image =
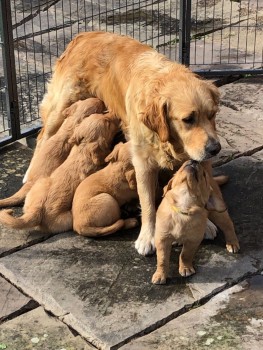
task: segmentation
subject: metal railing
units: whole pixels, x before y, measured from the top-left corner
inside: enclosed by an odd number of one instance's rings
[[[55,60],[64,50],[69,41],[79,32],[98,30],[115,32],[131,36],[153,47],[173,60],[177,60],[185,64],[198,73],[205,75],[214,75],[253,74],[262,73],[263,41],[263,1],[257,0],[137,0],[36,0],[29,1],[13,0],[0,0],[0,21],[1,43],[0,48],[2,56],[0,68],[0,146],[35,132],[41,125],[38,108],[45,91],[45,84],[49,77]]]

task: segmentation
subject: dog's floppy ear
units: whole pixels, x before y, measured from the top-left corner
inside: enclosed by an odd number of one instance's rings
[[[226,206],[223,200],[224,199],[222,199],[212,191],[209,197],[208,201],[206,205],[206,209],[209,211],[213,211],[222,212],[226,211]]]
[[[105,161],[106,163],[111,162],[115,162],[117,161],[120,148],[123,144],[122,142],[121,142],[117,144],[112,151],[105,159]]]
[[[169,126],[167,122],[168,114],[168,104],[166,100],[162,97],[161,96],[154,98],[152,102],[147,106],[145,111],[142,113],[141,117],[141,121],[151,130],[157,133],[162,143],[163,142],[167,142],[169,139]]]
[[[134,169],[127,171],[125,174],[126,179],[129,185],[130,189],[135,190],[136,190],[137,186],[136,179],[135,170]]]
[[[163,189],[163,198],[165,196],[168,191],[172,189],[172,184],[173,178],[171,178],[168,183]]]
[[[78,104],[74,103],[72,105],[63,110],[62,114],[64,118],[70,117],[69,116],[74,114],[77,109],[77,105]]]

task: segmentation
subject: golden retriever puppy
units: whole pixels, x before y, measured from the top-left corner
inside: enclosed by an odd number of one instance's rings
[[[223,213],[226,209],[224,202],[214,194],[210,185],[210,179],[208,174],[202,166],[194,161],[191,160],[184,163],[174,176],[169,182],[164,191],[164,197],[157,211],[156,220],[156,225],[155,240],[157,255],[157,269],[152,278],[153,284],[165,284],[169,268],[169,263],[172,243],[176,242],[183,245],[182,251],[179,258],[179,274],[185,277],[195,273],[193,266],[193,258],[200,244],[203,239],[208,215],[208,210],[215,210]],[[217,180],[220,184],[225,183],[227,178],[219,177]]]
[[[75,193],[72,206],[73,224],[73,229],[79,234],[85,236],[94,237],[108,235],[114,233],[122,228],[127,229],[137,226],[138,222],[135,218],[121,219],[121,214],[120,207],[133,199],[138,198],[134,168],[131,161],[130,142],[126,143],[120,143],[116,145],[111,154],[106,157],[105,161],[110,163],[106,167],[91,175],[84,180],[78,187]]]
[[[50,177],[42,178],[35,182],[26,197],[24,208],[24,214],[17,218],[12,216],[12,210],[4,210],[0,212],[0,222],[10,227],[17,229],[21,229],[37,227],[41,230],[47,232],[56,233],[66,231],[72,229],[72,215],[71,210],[74,193],[79,184],[89,175],[98,170],[104,165],[104,159],[109,154],[112,141],[119,128],[119,121],[110,114],[93,114],[85,119],[77,126],[70,141],[75,143],[67,159],[52,173]]]
[[[39,152],[34,153],[35,160],[31,164],[30,171],[28,175],[27,182],[22,186],[20,190],[10,197],[0,200],[0,207],[12,206],[21,204],[24,201],[27,194],[35,182],[40,178],[47,177],[51,175],[53,171],[59,167],[65,160],[68,156],[73,145],[69,140],[71,139],[75,127],[86,117],[94,113],[101,113],[105,110],[105,106],[103,102],[97,98],[89,98],[85,100],[76,102],[62,112],[65,119],[63,123],[55,135],[54,135],[45,143],[45,147],[39,149]]]
[[[155,190],[157,179],[158,169],[178,167],[187,159],[193,159],[200,162],[207,160],[218,153],[221,148],[215,128],[215,117],[218,109],[219,93],[217,88],[210,82],[201,79],[187,68],[158,53],[152,48],[126,36],[102,32],[92,32],[78,34],[71,42],[56,63],[52,79],[48,85],[48,90],[41,105],[41,112],[44,125],[42,137],[39,141],[41,145],[57,131],[64,119],[62,112],[71,102],[90,96],[96,96],[104,101],[106,107],[120,117],[123,131],[132,144],[133,164],[135,168],[138,191],[142,214],[142,225],[140,233],[135,245],[137,250],[141,254],[146,255],[154,251],[155,213]],[[227,212],[212,214],[211,219],[224,233],[230,251],[235,251],[238,243],[233,224]],[[212,186],[216,192],[221,193],[217,183],[211,181]],[[206,166],[210,177],[211,169],[211,164],[208,160]]]

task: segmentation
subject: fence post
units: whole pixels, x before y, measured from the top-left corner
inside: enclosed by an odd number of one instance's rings
[[[190,51],[191,23],[191,0],[180,0],[180,9],[179,30],[179,59],[180,63],[185,64],[183,65],[189,66],[190,62]]]
[[[5,88],[6,101],[8,121],[11,129],[11,138],[14,140],[18,138],[20,134],[20,125],[19,116],[18,99],[16,78],[16,74],[15,61],[13,40],[12,25],[12,21],[10,0],[0,0],[0,32],[1,38],[0,38],[2,47],[3,65],[4,72]]]

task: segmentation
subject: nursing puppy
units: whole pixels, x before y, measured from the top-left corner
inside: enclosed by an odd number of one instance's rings
[[[66,118],[56,134],[51,137],[45,144],[45,147],[40,148],[39,151],[34,153],[34,160],[31,164],[30,170],[28,174],[27,182],[22,186],[20,190],[10,197],[0,200],[0,208],[2,207],[19,205],[24,201],[27,194],[33,185],[38,179],[50,176],[54,170],[58,168],[65,160],[68,156],[73,145],[72,141],[72,137],[75,127],[85,118],[94,113],[101,113],[105,110],[105,106],[103,102],[96,98],[89,98],[85,100],[76,102],[72,105],[63,111],[63,117]]]
[[[152,278],[153,284],[165,284],[169,268],[169,263],[172,243],[176,242],[183,245],[179,260],[179,274],[185,277],[191,275],[196,272],[193,267],[193,258],[200,244],[203,239],[208,215],[208,210],[214,210],[220,212],[226,211],[225,203],[212,191],[209,175],[201,165],[191,160],[184,163],[175,175],[169,182],[164,191],[164,197],[157,211],[156,222],[155,242],[157,253],[157,269]],[[220,185],[227,181],[227,177],[222,176],[215,179]]]
[[[207,160],[218,153],[221,148],[215,128],[215,117],[218,109],[219,93],[217,88],[210,82],[201,79],[183,65],[171,61],[166,57],[158,53],[152,48],[126,36],[102,32],[80,33],[68,46],[55,65],[53,76],[48,85],[48,90],[41,105],[41,114],[44,126],[42,134],[38,141],[40,147],[44,146],[46,141],[56,132],[62,123],[64,118],[62,111],[73,102],[91,96],[96,96],[105,102],[106,107],[120,117],[122,128],[127,138],[131,140],[133,162],[135,169],[142,216],[142,225],[139,237],[136,242],[136,248],[140,254],[146,255],[154,251],[155,213],[155,192],[159,168],[179,168],[182,162],[190,158],[200,162],[205,161],[208,173],[212,178],[212,171],[211,162]],[[228,250],[234,252],[239,247],[233,224],[227,212],[210,214],[209,218],[224,232]],[[211,185],[214,191],[220,196],[220,190],[217,184],[211,180]]]
[[[138,221],[135,218],[121,219],[121,212],[120,207],[133,199],[138,198],[134,168],[131,161],[130,142],[117,144],[111,153],[106,157],[105,161],[110,163],[106,167],[91,175],[84,180],[78,187],[75,193],[72,206],[73,224],[73,229],[80,235],[91,237],[97,237],[111,234],[123,228],[126,229],[132,228],[138,225]]]
[[[17,218],[12,216],[12,210],[4,210],[0,212],[0,222],[12,228],[19,229],[38,227],[41,231],[54,233],[63,232],[72,229],[72,215],[71,210],[74,193],[77,187],[87,176],[100,169],[104,164],[105,157],[109,154],[112,141],[119,128],[119,121],[111,114],[93,114],[85,119],[77,126],[70,142],[75,143],[68,157],[61,166],[56,169],[49,177],[39,179],[33,186],[26,197],[24,208],[24,214]]]

